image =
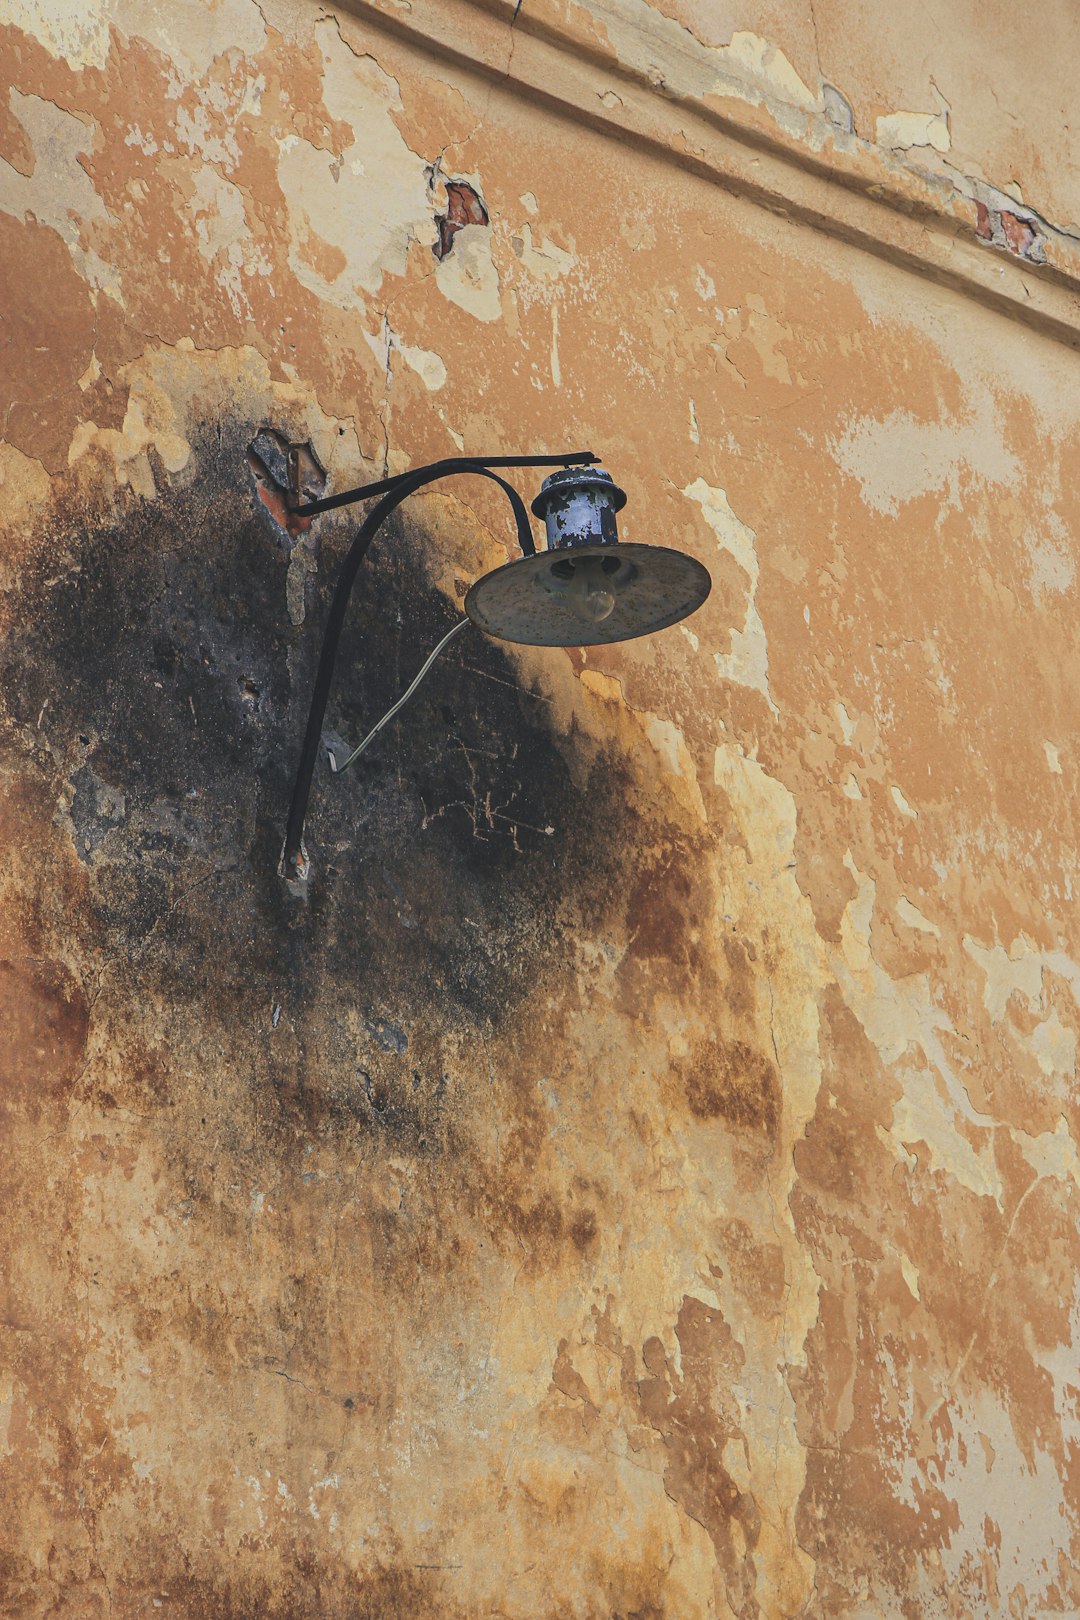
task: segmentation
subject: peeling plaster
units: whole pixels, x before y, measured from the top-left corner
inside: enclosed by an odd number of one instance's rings
[[[203,77],[218,57],[229,50],[254,57],[263,46],[266,36],[262,15],[255,0],[181,0],[171,5],[167,19],[153,0],[109,0],[74,11],[64,0],[13,0],[8,14],[10,22],[41,42],[50,53],[77,69],[106,67],[111,27],[119,28],[126,37],[140,36],[180,64],[186,76]]]
[[[801,79],[781,49],[750,30],[734,31],[727,45],[705,46],[691,32],[643,0],[583,0],[583,8],[603,27],[623,65],[641,70],[655,83],[674,88],[681,94],[735,96],[753,105],[765,103],[783,128],[802,130],[807,112],[820,111],[820,100]]]
[[[1046,597],[1071,591],[1076,579],[1076,564],[1070,552],[1072,537],[1067,527],[1056,513],[1048,512],[1043,519],[1048,533],[1028,535],[1027,546],[1030,563],[1030,584],[1037,601],[1042,602]]]
[[[934,113],[882,113],[934,93],[801,77],[797,28],[696,38],[693,6],[602,0],[566,12],[589,79],[581,123],[506,77],[487,83],[368,11],[335,20],[298,0],[162,8],[105,0],[82,16],[19,5],[0,203],[11,305],[0,595],[5,620],[3,941],[8,1298],[0,1341],[0,1487],[10,1529],[0,1606],[97,1610],[166,1593],[188,1613],[460,1615],[462,1602],[524,1620],[559,1611],[679,1617],[1080,1610],[1076,1432],[1079,973],[1069,825],[1075,357],[939,287],[853,245],[711,184],[694,102],[764,167],[787,140],[857,189],[878,182],[947,219],[950,250],[1034,279],[1064,241],[1027,203],[1049,184],[1015,135],[1015,176],[995,187],[965,158],[964,86]],[[248,483],[246,448],[268,430],[311,447],[336,489],[446,453],[591,443],[679,528],[717,576],[711,602],[677,633],[581,653],[463,640],[355,781],[318,777],[309,830],[319,881],[292,910],[273,879],[292,755],[348,516],[285,533]],[[354,736],[391,700],[511,538],[500,497],[464,481],[413,499],[383,535],[351,610],[333,697],[333,726]],[[683,163],[611,138],[647,106],[672,118]],[[483,208],[431,256],[449,184],[469,185]],[[525,19],[498,58],[524,72],[556,30]],[[470,8],[453,49],[475,59],[498,11]],[[805,32],[828,73],[828,18]]]
[[[983,1002],[993,1024],[1005,1024],[1011,1042],[1034,1059],[1055,1094],[1065,1099],[1071,1095],[1076,1082],[1077,1031],[1063,1024],[1057,1008],[1051,1004],[1048,994],[1049,975],[1059,979],[1070,988],[1075,1008],[1080,1009],[1080,968],[1060,951],[1042,952],[1022,937],[1016,940],[1008,952],[999,944],[987,950],[967,936],[963,946],[984,972]],[[1027,1001],[1029,1015],[1044,1014],[1030,1029],[1018,1023],[1007,1012],[1014,995]]]
[[[741,628],[731,630],[731,651],[715,654],[716,664],[722,678],[756,689],[765,696],[773,713],[777,713],[768,685],[768,654],[765,633],[756,602],[759,568],[754,545],[755,533],[732,513],[725,490],[709,485],[701,477],[683,491],[684,495],[697,502],[721,549],[729,554],[747,575],[748,587],[744,622]]]
[[[873,954],[872,933],[876,894],[876,883],[859,872],[848,856],[845,863],[857,882],[857,893],[845,909],[841,926],[841,948],[832,959],[837,981],[847,1003],[885,1064],[903,1090],[894,1108],[889,1135],[897,1159],[904,1163],[918,1144],[926,1144],[932,1168],[944,1170],[976,1194],[1002,1201],[1003,1185],[995,1159],[991,1119],[975,1110],[941,1038],[952,1030],[950,1018],[933,1002],[926,974],[895,981],[878,964]]]
[[[447,373],[445,364],[439,355],[432,351],[406,346],[398,346],[403,358],[408,366],[421,378],[429,392],[436,392],[445,386]]]
[[[402,107],[397,83],[370,57],[357,58],[342,40],[334,22],[325,19],[315,30],[323,61],[323,98],[328,114],[354,131],[354,139],[339,153],[323,150],[292,134],[281,140],[278,177],[289,207],[290,265],[299,283],[320,297],[344,308],[352,308],[359,294],[378,292],[385,275],[403,276],[410,241],[432,242],[435,233],[427,199],[426,164],[405,144],[392,115]]]
[[[1005,487],[1018,476],[1018,461],[1002,440],[1000,421],[992,402],[984,399],[975,404],[968,420],[921,420],[904,410],[892,411],[885,419],[849,421],[842,435],[829,446],[838,466],[858,480],[864,503],[881,516],[895,516],[905,504],[927,494],[944,492],[948,506],[956,507],[962,501],[967,480],[973,478]]]
[[[951,144],[947,114],[929,113],[897,112],[877,119],[875,138],[879,146],[904,150],[927,146],[940,153],[948,152]]]
[[[0,158],[0,210],[19,218],[29,214],[58,233],[68,247],[77,270],[90,285],[118,296],[119,280],[116,270],[107,264],[88,245],[88,228],[110,216],[79,158],[94,151],[95,129],[77,116],[35,95],[24,95],[13,85],[9,91],[11,109],[31,140],[35,154],[35,170],[27,177]]]
[[[527,220],[520,230],[520,247],[515,239],[515,250],[529,274],[541,282],[555,283],[564,280],[578,261],[573,251],[562,248],[546,236],[534,244],[532,226]]]
[[[103,9],[87,7],[74,10],[63,0],[11,0],[7,18],[25,34],[37,40],[55,57],[65,61],[75,68],[91,65],[100,69],[104,67],[107,59],[109,40],[109,19]]]
[[[447,300],[478,321],[488,323],[500,320],[502,313],[499,276],[492,254],[491,232],[488,226],[466,225],[456,234],[453,252],[438,263],[435,274],[437,287]]]
[[[956,1529],[943,1553],[943,1564],[951,1579],[958,1582],[981,1565],[986,1553],[986,1524],[1005,1551],[995,1583],[1004,1598],[1024,1603],[1023,1594],[1042,1591],[1058,1572],[1059,1529],[1066,1515],[1066,1506],[1053,1460],[1041,1447],[1030,1457],[1019,1446],[1006,1413],[985,1394],[972,1406],[964,1403],[952,1418],[952,1434],[944,1450],[940,1476],[940,1489],[954,1505]],[[915,1469],[909,1475],[910,1500],[917,1502]]]

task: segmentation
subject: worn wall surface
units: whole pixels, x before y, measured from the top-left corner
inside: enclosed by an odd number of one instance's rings
[[[1080,519],[1080,204],[1069,115],[1078,24],[1067,0],[1028,16],[1001,0],[948,8],[640,0],[356,0],[333,9],[303,0],[8,0],[0,136],[3,315],[0,1171],[0,1610],[10,1616],[502,1617],[506,1620],[1080,1614],[1079,935],[1076,913],[1076,535]],[[606,651],[523,651],[466,632],[411,707],[349,776],[316,775],[304,893],[277,878],[283,822],[332,576],[353,522],[339,513],[290,536],[251,445],[265,429],[311,443],[333,489],[449,454],[594,448],[629,493],[623,537],[680,545],[710,567],[714,594],[687,625]],[[350,619],[329,727],[355,741],[457,616],[467,584],[511,554],[510,516],[498,492],[463,478],[414,498],[378,541]]]

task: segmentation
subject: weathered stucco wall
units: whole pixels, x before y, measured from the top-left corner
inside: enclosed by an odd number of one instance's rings
[[[64,3],[8,4],[0,180],[5,342],[2,472],[3,1264],[0,1358],[2,1612],[32,1615],[595,1617],[1044,1615],[1080,1613],[1078,1002],[1075,694],[1080,435],[1075,169],[1062,116],[1077,41],[1065,2],[1032,25],[995,0],[939,29],[900,7],[525,2],[518,10],[439,0],[319,8],[305,0]],[[331,576],[351,531],[347,513],[289,540],[259,497],[247,448],[265,426],[312,443],[334,489],[448,454],[594,448],[630,494],[623,537],[681,545],[709,565],[714,595],[685,627],[589,654],[508,649],[469,631],[376,752],[340,781],[320,769],[307,834],[315,875],[295,896],[274,871]],[[502,497],[462,479],[414,499],[380,540],[352,615],[330,719],[339,736],[361,736],[511,542]],[[474,219],[433,255],[457,183]]]

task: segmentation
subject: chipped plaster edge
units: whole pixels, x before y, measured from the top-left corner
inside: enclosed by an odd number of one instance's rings
[[[951,181],[914,168],[872,144],[834,130],[835,139],[810,141],[762,127],[760,110],[733,98],[722,106],[676,93],[668,84],[619,61],[593,36],[563,30],[506,0],[414,0],[404,13],[390,0],[339,0],[340,8],[403,43],[570,120],[698,176],[736,196],[955,291],[1068,346],[1080,348],[1080,247],[1067,232],[1056,232],[1031,210],[1008,202],[1017,214],[1040,223],[1049,252],[1046,264],[1015,257],[979,233],[984,187]]]

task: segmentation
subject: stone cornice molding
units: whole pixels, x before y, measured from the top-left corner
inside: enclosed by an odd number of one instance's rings
[[[1047,224],[1034,211],[976,181],[932,173],[835,125],[821,106],[789,103],[764,84],[722,73],[707,46],[636,0],[595,0],[587,13],[564,0],[528,0],[517,10],[512,0],[339,0],[340,9],[468,75],[476,75],[535,105],[676,166],[757,205],[954,290],[1071,347],[1080,347],[1080,239]],[[617,56],[610,30],[596,21],[606,14],[652,41],[642,22],[654,17],[659,36],[654,61]]]

